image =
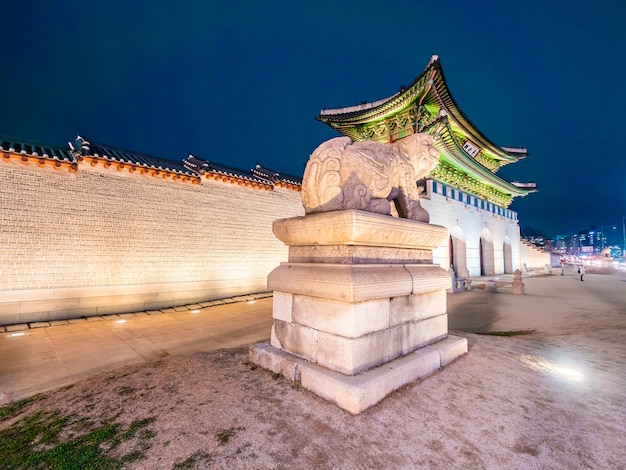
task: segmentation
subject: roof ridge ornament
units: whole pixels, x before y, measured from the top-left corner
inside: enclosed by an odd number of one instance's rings
[[[210,161],[206,160],[202,160],[196,157],[190,153],[187,158],[182,161],[184,167],[199,174],[203,171],[210,171],[211,167]]]
[[[90,144],[89,142],[79,135],[75,138],[73,142],[67,142],[70,149],[70,153],[74,159],[76,161],[80,156],[89,154],[90,150],[89,146]]]

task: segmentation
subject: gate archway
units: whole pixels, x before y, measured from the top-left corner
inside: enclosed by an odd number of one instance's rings
[[[503,245],[504,270],[505,273],[513,273],[513,267],[512,248],[510,240],[508,237],[505,237]]]
[[[460,227],[456,226],[450,232],[449,244],[450,250],[450,262],[454,270],[455,275],[462,277],[467,275],[467,251],[465,237],[463,232]]]
[[[495,274],[494,257],[494,248],[492,235],[486,227],[480,234],[479,250],[480,252],[480,266],[481,276],[490,276]]]

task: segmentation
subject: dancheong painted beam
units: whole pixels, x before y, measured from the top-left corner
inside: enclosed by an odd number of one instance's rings
[[[426,68],[408,87],[404,87],[390,97],[373,102],[348,107],[322,110],[316,118],[355,141],[372,140],[383,142],[393,142],[417,132],[426,132],[436,137],[435,145],[440,151],[440,163],[431,174],[432,178],[451,185],[502,206],[508,206],[515,197],[524,196],[537,190],[534,183],[511,183],[495,175],[499,168],[507,164],[516,162],[528,155],[526,148],[504,147],[496,145],[477,128],[462,111],[453,98],[448,88],[439,58],[433,55]]]

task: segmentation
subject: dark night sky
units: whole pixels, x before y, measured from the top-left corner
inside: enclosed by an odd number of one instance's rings
[[[618,225],[619,239],[626,210],[626,161],[622,145],[626,101],[626,2],[622,0],[579,1],[487,0],[479,2],[453,1],[228,1],[10,1],[2,9],[0,97],[0,134],[60,146],[79,134],[96,142],[176,160],[192,153],[200,158],[248,170],[257,163],[282,172],[301,175],[309,154],[322,142],[337,135],[314,118],[322,108],[342,107],[387,97],[420,75],[433,53],[439,55],[451,93],[465,114],[497,145],[528,148],[530,156],[499,171],[504,179],[537,182],[540,192],[516,200],[510,208],[519,212],[521,224],[554,235],[605,225]]]

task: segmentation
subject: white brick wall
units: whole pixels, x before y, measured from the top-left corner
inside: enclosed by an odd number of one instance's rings
[[[288,258],[287,249],[272,233],[273,220],[304,215],[299,192],[279,188],[269,191],[206,179],[199,185],[180,182],[81,163],[76,173],[12,161],[0,163],[0,325],[163,308],[265,290],[268,273]],[[479,240],[485,233],[492,239],[495,274],[504,272],[503,244],[506,240],[511,246],[513,269],[521,268],[525,261],[520,248],[519,223],[473,207],[468,211],[464,203],[431,192],[431,198],[422,202],[431,215],[431,223],[442,225],[465,239],[467,264],[471,277],[480,275]],[[450,263],[448,243],[446,239],[434,252],[434,261],[447,269]]]
[[[287,248],[272,235],[271,226],[274,219],[303,215],[299,192],[278,188],[268,191],[204,179],[200,186],[82,164],[76,174],[12,162],[0,162],[0,220],[0,324],[79,316],[163,307],[264,290],[268,273],[287,257]],[[111,288],[121,288],[123,292],[117,295]]]

